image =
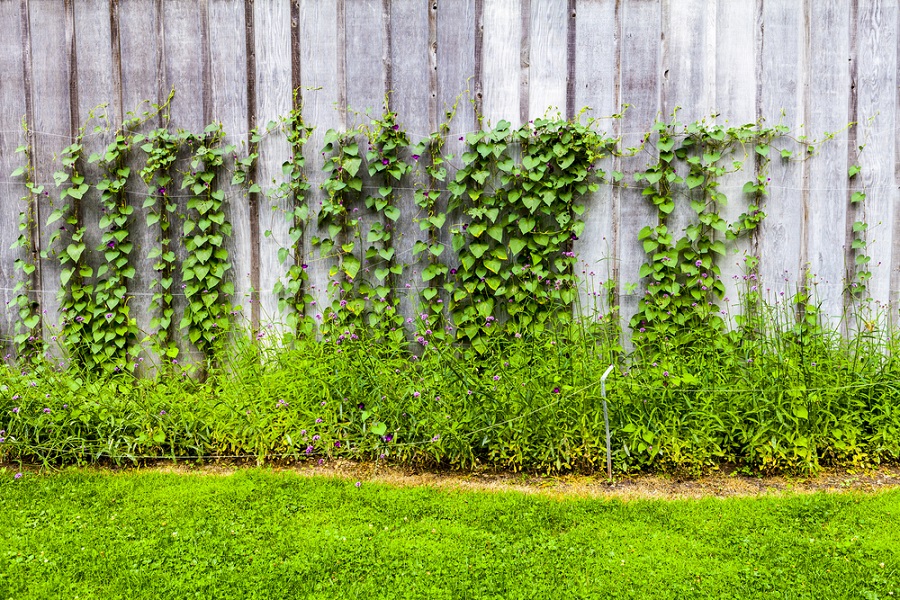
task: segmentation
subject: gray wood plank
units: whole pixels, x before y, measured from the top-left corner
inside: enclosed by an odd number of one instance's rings
[[[172,101],[170,126],[174,129],[183,129],[201,135],[205,127],[208,115],[204,115],[204,99],[203,62],[205,50],[201,33],[200,11],[197,3],[163,2],[165,77],[165,89],[175,88],[176,92]],[[181,222],[176,219],[172,226],[173,238],[171,249],[175,252],[178,266],[174,275],[175,301],[175,323],[176,329],[184,313],[186,301],[183,295],[180,266],[186,255],[181,234]],[[177,332],[176,338],[183,357],[179,357],[180,362],[199,358],[186,336]],[[179,214],[185,214],[189,191],[180,189],[182,178],[176,175],[173,182]],[[189,161],[180,159],[176,164],[176,168],[180,173],[189,169]]]
[[[240,158],[248,153],[248,124],[246,34],[244,3],[231,0],[209,0],[210,71],[212,120],[221,123],[227,135],[225,143],[236,146],[236,155]],[[226,193],[226,215],[232,226],[232,237],[227,244],[232,270],[231,276],[236,291],[231,304],[244,307],[243,316],[247,317],[250,311],[251,271],[251,258],[252,246],[250,205],[246,189],[240,185],[231,185],[229,173],[223,173],[218,187]],[[229,169],[234,167],[233,155],[225,159]]]
[[[715,62],[713,74],[716,95],[713,111],[720,115],[717,121],[728,126],[737,126],[755,122],[757,105],[756,93],[757,41],[757,6],[755,2],[726,2],[719,2],[715,25]],[[748,274],[746,258],[756,254],[754,234],[726,243],[727,253],[719,262],[727,300],[722,303],[731,318],[740,311],[739,296],[745,289],[743,277]],[[733,160],[743,161],[743,167],[739,172],[727,174],[720,178],[720,189],[728,199],[727,205],[720,207],[719,214],[729,222],[735,222],[753,200],[742,192],[743,183],[753,180],[756,174],[756,160],[753,145],[744,148],[736,147],[732,156],[725,159],[725,164]]]
[[[766,0],[763,5],[763,38],[761,44],[761,77],[759,113],[769,127],[781,123],[790,128],[795,135],[802,135],[800,128],[804,121],[803,95],[804,41],[802,34],[804,18],[802,4],[791,0]],[[801,163],[796,160],[785,160],[776,155],[772,159],[769,169],[771,181],[764,209],[768,216],[762,224],[759,239],[760,267],[761,281],[769,301],[786,303],[802,280],[801,272],[803,208],[801,198],[803,183]],[[778,147],[797,152],[800,146],[783,139]]]
[[[12,290],[24,275],[15,271],[14,264],[18,258],[30,258],[29,253],[9,247],[19,238],[18,219],[19,212],[28,211],[29,202],[21,200],[28,192],[24,185],[25,177],[12,178],[10,173],[24,164],[25,156],[14,152],[17,147],[26,143],[25,134],[21,124],[26,115],[26,107],[24,89],[24,59],[20,7],[18,3],[0,1],[0,23],[4,23],[6,35],[10,39],[0,52],[0,72],[3,76],[0,80],[0,183],[0,214],[5,215],[0,221],[0,300],[6,308],[0,316],[0,356],[6,356],[13,348],[11,341],[15,334],[15,325],[18,320],[17,307],[12,302],[17,295]]]
[[[892,247],[896,242],[896,208],[900,195],[894,181],[894,167],[896,163],[897,117],[896,108],[897,86],[897,53],[884,50],[898,46],[898,7],[896,3],[873,0],[860,0],[858,13],[857,90],[858,98],[857,113],[854,119],[858,124],[857,144],[865,144],[860,161],[863,170],[859,176],[867,193],[864,216],[869,225],[867,254],[872,258],[870,265],[872,276],[868,286],[871,297],[878,302],[885,304],[896,297],[899,290],[892,290],[892,273],[900,266],[891,262]]]
[[[541,117],[546,113],[554,114],[558,112],[564,115],[566,107],[567,51],[567,31],[568,21],[567,0],[531,1],[530,28],[529,97],[529,120]],[[594,27],[601,27],[600,23],[595,23]]]
[[[846,144],[836,140],[822,145],[818,154],[807,165],[809,175],[808,210],[808,244],[809,269],[822,312],[835,322],[842,317],[845,276],[844,253],[847,204],[847,155]],[[847,113],[837,107],[847,107],[850,84],[849,65],[849,6],[844,2],[819,0],[810,4],[809,22],[815,24],[810,30],[810,53],[806,127],[810,134],[818,137],[827,132],[836,132],[846,127],[849,121]]]
[[[495,125],[501,120],[508,120],[514,128],[520,125],[520,78],[521,58],[520,54],[521,38],[521,21],[520,17],[522,0],[497,0],[484,3],[483,28],[483,61],[482,76],[484,117],[491,125]]]
[[[59,195],[53,182],[53,174],[61,166],[53,157],[71,142],[71,124],[69,94],[69,49],[66,44],[66,16],[64,3],[53,0],[32,0],[29,5],[32,36],[32,49],[34,113],[35,149],[34,163],[36,181],[43,184],[50,195],[43,198],[39,208],[43,220],[56,208],[60,207]],[[49,258],[42,261],[42,275],[41,288],[43,306],[47,313],[45,319],[45,338],[55,335],[60,326],[58,294],[60,287],[60,268],[58,260],[51,253]],[[51,230],[41,222],[41,248],[47,248]]]
[[[576,62],[575,113],[586,107],[592,108],[586,115],[598,118],[615,114],[619,109],[618,86],[618,55],[619,33],[615,0],[582,0],[576,4],[577,21],[575,58]],[[602,184],[598,191],[585,197],[585,231],[574,247],[582,272],[581,313],[586,316],[606,314],[610,309],[604,284],[615,279],[615,262],[617,258],[618,235],[617,218],[617,189],[612,184]],[[619,130],[618,120],[604,119],[598,123],[598,130],[614,136]],[[615,161],[607,161],[602,167],[609,172],[616,167]]]
[[[104,176],[104,170],[96,163],[89,163],[88,159],[94,153],[102,155],[121,124],[117,118],[121,114],[120,97],[114,85],[109,8],[108,0],[85,0],[74,3],[78,84],[77,125],[86,127],[87,134],[84,140],[82,172],[91,186],[81,202],[81,214],[86,231],[84,238],[86,247],[83,257],[94,270],[95,277],[85,279],[85,283],[91,282],[98,283],[108,279],[108,275],[96,277],[97,269],[106,262],[99,248],[102,234],[99,223],[105,211],[100,201],[101,192],[94,187]]]
[[[624,114],[621,126],[624,148],[638,146],[659,112],[660,86],[660,50],[655,41],[660,39],[660,4],[645,0],[625,0],[620,7],[622,34],[618,68],[621,101],[632,105]],[[639,154],[623,160],[624,184],[629,184],[628,188],[621,189],[619,214],[618,287],[621,314],[626,333],[629,321],[636,312],[640,298],[646,290],[639,276],[640,267],[647,259],[637,235],[640,229],[656,222],[656,210],[641,194],[640,188],[634,185],[633,173],[646,167],[647,158]]]
[[[132,111],[138,116],[144,111],[151,110],[150,104],[159,104],[166,99],[158,97],[160,85],[157,81],[159,61],[162,53],[156,33],[159,17],[155,3],[149,0],[138,2],[124,2],[119,4],[119,44],[121,56],[122,82],[122,100],[125,111]],[[150,285],[156,277],[153,266],[157,260],[148,258],[151,249],[157,246],[159,231],[157,227],[147,227],[145,213],[141,208],[148,189],[138,175],[130,179],[126,188],[130,198],[137,208],[134,214],[130,235],[134,242],[135,249],[131,258],[136,263],[136,272],[130,287],[133,295],[130,301],[131,313],[135,319],[143,337],[156,333],[150,329],[150,321],[154,316],[150,309],[152,291]],[[145,164],[145,153],[135,147],[129,165],[137,173]],[[158,128],[161,123],[157,117],[143,126],[142,131]]]
[[[433,96],[438,91],[431,88],[432,63],[429,45],[429,14],[431,3],[412,3],[394,2],[391,8],[391,20],[397,40],[392,45],[392,107],[397,113],[401,128],[408,132],[411,142],[415,143],[438,128],[427,106],[438,101]],[[395,205],[400,208],[400,216],[395,225],[396,236],[392,241],[397,262],[408,265],[402,277],[396,279],[401,312],[407,318],[417,316],[419,300],[417,291],[424,286],[420,273],[427,263],[413,258],[412,249],[415,242],[425,236],[418,225],[417,218],[427,217],[415,203],[413,189],[417,182],[424,182],[427,176],[422,168],[418,168],[395,187],[406,188],[395,192]],[[407,282],[412,286],[409,290],[404,289]],[[396,43],[402,37],[403,43]]]
[[[344,120],[344,112],[335,108],[343,94],[343,81],[334,76],[342,59],[343,49],[338,43],[343,25],[339,20],[338,5],[312,0],[304,0],[301,4],[301,77],[304,88],[303,118],[308,123],[316,126],[304,150],[306,169],[311,185],[308,195],[310,208],[310,217],[303,240],[308,276],[309,293],[312,298],[307,315],[322,317],[328,297],[329,270],[334,261],[321,258],[319,249],[312,244],[312,238],[326,235],[316,227],[317,214],[324,196],[320,186],[324,180],[322,147],[325,133],[328,129],[340,129]]]
[[[437,56],[438,78],[438,103],[441,121],[446,121],[448,113],[455,111],[445,143],[444,152],[452,157],[447,164],[449,180],[455,176],[456,169],[461,165],[461,154],[467,150],[463,135],[475,128],[475,111],[473,103],[475,92],[475,74],[476,0],[446,0],[438,4],[437,32],[438,36]],[[452,268],[458,265],[458,257],[451,249],[450,223],[459,223],[459,218],[450,214],[438,240],[446,247],[443,259]],[[439,202],[440,210],[446,210],[447,197],[444,193]],[[438,187],[444,189],[447,185],[438,183]]]

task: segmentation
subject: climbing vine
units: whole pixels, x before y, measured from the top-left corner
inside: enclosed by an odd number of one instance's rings
[[[18,317],[15,334],[13,341],[19,356],[39,355],[43,346],[40,329],[41,321],[40,303],[36,296],[38,292],[33,285],[34,278],[37,268],[37,258],[35,250],[35,241],[37,237],[36,223],[34,208],[39,197],[45,193],[42,185],[37,185],[34,180],[34,168],[30,147],[27,142],[29,135],[27,122],[23,118],[22,125],[26,143],[16,148],[15,153],[24,155],[24,163],[12,172],[11,177],[23,177],[26,193],[21,199],[24,205],[19,214],[18,226],[19,234],[11,248],[19,250],[20,256],[14,261],[14,270],[21,275],[13,290],[14,296],[12,302],[16,309]]]
[[[301,333],[301,323],[305,323],[305,306],[311,299],[306,289],[308,280],[307,265],[303,254],[302,237],[309,218],[309,208],[305,195],[310,187],[305,171],[305,160],[303,152],[313,129],[303,122],[302,107],[298,106],[290,111],[281,121],[281,128],[285,135],[290,147],[290,156],[282,166],[284,181],[271,192],[273,199],[278,199],[286,202],[288,207],[283,213],[288,225],[289,245],[278,250],[279,263],[283,265],[290,263],[283,278],[276,282],[273,291],[279,298],[279,311],[286,312],[287,323],[295,334]],[[294,91],[295,106],[298,90]]]
[[[459,266],[449,272],[456,277],[450,311],[457,328],[457,337],[469,340],[477,351],[486,348],[486,338],[496,331],[521,334],[530,329],[540,331],[552,320],[568,321],[577,293],[578,279],[573,268],[576,260],[572,245],[584,231],[582,196],[595,190],[606,173],[596,167],[599,160],[615,150],[615,140],[598,134],[591,119],[585,124],[557,119],[539,119],[516,130],[511,129],[510,122],[502,121],[493,130],[470,133],[465,137],[469,150],[462,155],[463,166],[450,184],[450,209],[462,211],[466,222],[451,228],[453,249],[459,255]],[[510,146],[518,143],[521,160],[517,162],[511,157]],[[498,324],[498,316],[506,321],[505,326]]]
[[[231,306],[230,298],[234,293],[234,285],[227,277],[232,267],[225,243],[232,233],[231,223],[227,220],[224,207],[226,199],[225,192],[217,188],[217,177],[224,164],[224,154],[232,152],[235,148],[221,145],[225,133],[218,123],[206,126],[203,136],[182,132],[182,142],[193,148],[189,171],[183,174],[181,188],[190,192],[183,220],[184,245],[187,255],[181,265],[182,285],[187,304],[179,327],[187,333],[189,339],[205,356],[210,357],[218,340],[229,330]]]

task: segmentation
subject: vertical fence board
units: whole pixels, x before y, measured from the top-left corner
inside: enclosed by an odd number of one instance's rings
[[[323,235],[316,225],[316,219],[325,193],[319,188],[324,179],[322,150],[325,131],[332,129],[340,129],[344,117],[336,106],[342,97],[343,81],[336,76],[344,49],[339,46],[338,41],[344,24],[339,21],[339,13],[335,5],[314,0],[305,0],[301,5],[301,76],[304,88],[303,115],[305,122],[316,127],[304,149],[306,169],[311,187],[308,193],[310,205],[310,220],[304,236],[304,252],[307,256],[310,295],[314,304],[309,307],[310,315],[324,315],[331,260],[322,258],[317,247],[312,244],[312,239]]]
[[[547,0],[531,2],[529,97],[529,119],[533,120],[547,114],[565,113],[566,105],[567,49],[567,27],[569,20],[566,0]],[[598,22],[595,27],[602,26]]]
[[[162,2],[165,37],[164,46],[166,89],[174,88],[176,93],[171,106],[171,127],[202,134],[210,115],[204,115],[204,97],[203,64],[204,50],[201,33],[201,16],[198,6],[192,3]],[[183,293],[180,265],[186,256],[180,220],[175,218],[172,227],[172,243],[170,247],[175,253],[179,265],[173,275],[173,286],[175,291],[174,310],[175,328],[184,314],[186,303]],[[181,189],[181,177],[176,176],[172,183],[177,202],[179,214],[185,214],[187,201],[191,190]],[[177,335],[178,345],[183,354],[192,350],[186,335]],[[187,159],[176,162],[176,169],[182,172],[190,169]]]
[[[622,122],[622,137],[625,148],[639,146],[658,114],[660,93],[659,88],[660,64],[659,47],[655,42],[660,39],[660,4],[646,0],[623,0],[620,10],[622,35],[619,59],[620,99],[632,106],[625,112]],[[630,187],[621,189],[619,216],[619,277],[617,282],[624,325],[637,310],[639,299],[646,289],[640,280],[639,271],[646,258],[637,233],[646,225],[656,223],[656,210],[641,194],[639,187],[634,185],[632,173],[645,167],[647,158],[640,154],[623,160],[624,183]]]
[[[270,121],[276,120],[290,111],[292,104],[290,5],[287,0],[276,2],[254,2],[254,29],[256,36],[256,67],[257,119],[258,127],[263,128]],[[283,181],[282,164],[290,156],[290,149],[285,137],[279,134],[266,137],[260,144],[259,153],[258,177],[264,193],[260,194],[259,211],[260,230],[272,230],[272,236],[260,238],[260,313],[264,321],[279,320],[277,300],[272,293],[276,281],[287,269],[277,261],[278,247],[289,246],[288,224],[284,217],[285,201],[273,202],[264,196],[279,182]]]
[[[728,126],[738,126],[756,121],[756,95],[757,35],[758,27],[756,2],[742,2],[738,3],[720,0],[717,11],[715,46],[715,85],[716,95],[714,112],[722,116]],[[755,151],[752,145],[745,148],[736,148],[732,157],[724,161],[737,160],[744,162],[742,169],[735,173],[727,174],[720,179],[721,189],[729,201],[720,210],[721,217],[733,224],[753,200],[742,192],[742,184],[755,178]],[[726,309],[731,317],[739,310],[738,301],[740,292],[744,290],[742,277],[747,273],[745,259],[754,253],[753,233],[730,242],[726,241],[727,254],[721,261],[721,277],[725,286]]]
[[[105,175],[105,170],[95,162],[88,162],[92,154],[103,155],[108,144],[112,142],[121,123],[117,118],[122,114],[119,95],[114,85],[109,10],[108,0],[83,0],[74,3],[78,84],[77,127],[85,127],[86,133],[83,143],[83,162],[81,169],[88,182],[99,182]],[[98,268],[106,262],[101,247],[101,231],[99,221],[105,211],[100,202],[101,192],[92,186],[81,201],[81,214],[86,232],[83,239],[86,247],[83,256],[88,264],[94,269],[94,277],[85,280],[96,282],[109,276],[96,277]]]
[[[841,318],[843,306],[842,294],[846,273],[844,262],[845,224],[847,209],[847,154],[845,132],[837,139],[822,144],[817,156],[808,162],[809,178],[808,248],[809,266],[822,311],[834,320]],[[817,137],[827,132],[837,132],[847,127],[849,121],[846,112],[849,85],[849,10],[846,2],[817,0],[810,3],[810,50],[808,98],[809,113],[806,119],[806,131]]]
[[[121,56],[122,86],[122,98],[125,111],[135,111],[137,117],[143,112],[151,109],[150,104],[159,104],[166,99],[157,97],[161,85],[157,82],[159,61],[162,52],[156,34],[159,16],[154,2],[150,0],[136,1],[119,3],[119,40]],[[153,269],[156,259],[148,259],[151,249],[157,246],[158,226],[146,227],[146,212],[141,208],[149,190],[138,174],[145,164],[147,154],[135,146],[128,164],[134,172],[126,187],[130,200],[137,208],[132,217],[131,235],[135,249],[130,257],[137,271],[129,286],[134,294],[130,300],[131,314],[136,320],[143,337],[155,333],[150,330],[150,320],[155,316],[150,311],[151,283],[156,277]],[[155,129],[161,124],[159,118],[155,118],[144,125],[143,130]]]
[[[493,126],[505,119],[517,127],[520,123],[521,17],[522,0],[497,0],[484,3],[483,26],[483,59],[482,76],[484,117]]]
[[[897,52],[885,51],[898,46],[898,8],[896,3],[876,0],[860,0],[859,6],[858,69],[856,87],[858,95],[857,115],[851,117],[858,122],[857,144],[866,144],[861,156],[861,176],[867,195],[865,202],[865,219],[869,224],[869,229],[867,254],[873,258],[869,266],[873,276],[869,284],[870,295],[878,302],[885,303],[896,297],[897,289],[892,292],[891,272],[900,266],[890,261],[896,215],[896,206],[900,198],[894,179],[894,170],[897,159],[896,146],[898,121],[896,111],[897,87]]]
[[[12,178],[11,173],[20,166],[24,165],[25,155],[15,153],[15,149],[27,142],[21,124],[26,115],[23,62],[25,58],[19,3],[0,2],[0,19],[10,40],[0,52],[0,100],[0,207],[3,217],[0,221],[0,293],[0,302],[7,308],[0,317],[0,351],[4,357],[12,347],[11,341],[15,333],[15,324],[18,320],[17,307],[12,302],[16,295],[13,290],[22,275],[15,272],[14,264],[17,259],[26,257],[26,253],[18,249],[9,248],[19,236],[18,223],[18,213],[28,210],[26,202],[21,200],[27,193],[24,183],[25,177]]]
[[[618,50],[619,36],[615,0],[583,0],[577,3],[575,66],[576,80],[574,108],[576,112],[590,106],[589,116],[598,118],[614,114],[619,110],[618,87]],[[610,308],[603,285],[613,279],[614,264],[617,257],[617,217],[614,196],[616,189],[613,185],[602,184],[598,191],[585,196],[584,233],[575,244],[574,250],[579,258],[578,268],[585,271],[582,275],[581,312],[586,315],[605,314]],[[619,126],[618,121],[604,119],[597,124],[598,131],[612,135]],[[600,166],[609,172],[613,167],[613,161]]]
[[[391,21],[394,27],[403,27],[395,32],[406,31],[401,45],[399,36],[392,46],[392,75],[393,79],[391,101],[402,128],[408,132],[412,143],[416,143],[436,129],[438,124],[433,121],[429,105],[438,100],[431,95],[437,93],[431,86],[431,66],[429,40],[429,20],[430,2],[414,3],[393,2],[391,12]],[[421,271],[426,264],[421,255],[415,259],[412,255],[413,244],[423,235],[417,222],[419,218],[427,217],[415,203],[413,187],[428,176],[417,164],[412,174],[395,186],[405,188],[396,193],[395,203],[400,208],[402,217],[391,226],[395,228],[394,244],[396,261],[409,265],[403,278],[412,288],[407,292],[398,289],[398,295],[402,298],[401,311],[407,318],[416,315],[419,301],[417,290],[422,287]]]
[[[782,122],[796,135],[801,135],[800,126],[804,123],[803,100],[803,45],[803,4],[793,0],[765,0],[763,6],[763,20],[765,24],[761,45],[761,92],[759,100],[759,113],[770,127]],[[763,207],[768,216],[763,223],[759,237],[760,268],[761,280],[771,301],[785,302],[801,279],[802,231],[803,215],[801,193],[803,183],[801,162],[783,159],[777,153],[773,156],[769,169],[770,177],[769,194]],[[798,145],[782,141],[778,147],[794,151],[800,150]]]
[[[240,158],[248,152],[246,43],[245,39],[246,29],[243,3],[230,0],[209,0],[210,73],[212,121],[221,123],[226,134],[226,143],[236,146],[235,154]],[[250,232],[250,210],[249,199],[245,189],[239,185],[231,185],[231,174],[224,170],[218,187],[226,193],[226,215],[232,226],[232,237],[226,244],[232,269],[231,275],[235,290],[233,304],[244,307],[244,316],[248,316],[251,285],[251,254],[254,241]],[[229,169],[233,167],[234,155],[225,158]],[[278,156],[266,157],[278,161]]]
[[[59,195],[53,182],[53,173],[61,167],[54,157],[59,151],[70,143],[72,131],[70,113],[68,68],[70,52],[66,45],[66,17],[63,3],[53,0],[31,0],[30,5],[30,19],[32,35],[33,86],[34,108],[35,151],[34,160],[36,181],[43,184],[49,195],[41,199],[40,210],[43,221],[56,208],[60,206]],[[60,288],[60,265],[54,254],[55,248],[50,250],[49,258],[43,261],[41,287],[43,309],[47,311],[45,318],[45,336],[55,335],[60,323],[57,293]],[[41,223],[41,247],[47,249],[52,230]]]

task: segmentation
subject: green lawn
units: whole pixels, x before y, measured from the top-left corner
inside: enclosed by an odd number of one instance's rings
[[[429,488],[395,488],[380,484],[303,476],[250,468],[227,476],[172,474],[149,471],[115,474],[74,470],[52,475],[0,473],[0,598],[350,598],[584,598],[881,598],[900,597],[900,490],[871,495],[852,493],[728,499],[633,501],[553,498],[510,492],[477,492]]]

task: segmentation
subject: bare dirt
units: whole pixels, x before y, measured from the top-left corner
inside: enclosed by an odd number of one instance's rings
[[[365,483],[372,482],[401,487],[425,487],[494,492],[512,491],[560,498],[581,497],[632,499],[678,499],[715,497],[719,498],[830,492],[835,493],[853,491],[870,493],[900,488],[900,465],[857,470],[827,470],[810,477],[792,476],[753,477],[733,472],[723,472],[696,478],[681,478],[663,475],[617,475],[610,483],[604,474],[545,476],[519,473],[484,471],[436,471],[339,460],[333,460],[319,466],[307,463],[274,465],[269,467],[272,471],[293,472],[303,476],[324,476]],[[165,472],[226,476],[249,467],[233,464],[188,465],[167,463],[144,467]]]

